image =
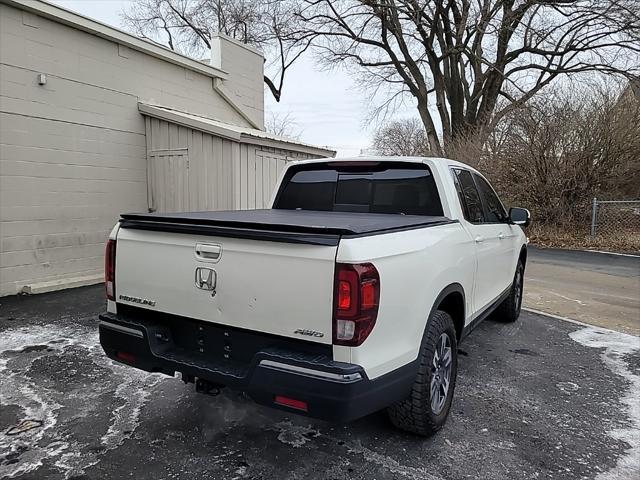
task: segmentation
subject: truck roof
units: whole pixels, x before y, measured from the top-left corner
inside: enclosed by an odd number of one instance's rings
[[[372,156],[368,155],[366,156],[349,157],[327,158],[315,159],[291,162],[291,164],[329,163],[340,162],[396,162],[419,163],[432,164],[430,165],[441,164],[449,166],[460,166],[475,171],[477,171],[469,165],[458,161],[442,157],[430,157],[408,156]]]

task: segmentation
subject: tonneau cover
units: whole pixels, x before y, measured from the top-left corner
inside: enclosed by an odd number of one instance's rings
[[[234,229],[247,229],[255,231],[285,232],[332,235],[362,236],[399,230],[418,228],[449,223],[453,222],[449,218],[438,216],[420,216],[389,214],[312,211],[306,210],[261,209],[257,210],[209,211],[178,213],[134,213],[121,215],[122,228],[143,228],[152,224],[170,229],[171,225],[192,226],[207,226]]]

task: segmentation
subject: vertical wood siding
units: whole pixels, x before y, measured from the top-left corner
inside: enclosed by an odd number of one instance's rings
[[[279,149],[258,146],[232,141],[157,119],[146,118],[148,149],[149,188],[151,192],[149,207],[162,211],[254,209],[268,206],[279,176],[287,161],[311,158],[307,155]]]

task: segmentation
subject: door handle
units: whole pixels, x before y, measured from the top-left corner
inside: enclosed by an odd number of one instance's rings
[[[499,232],[498,237],[501,240],[505,239],[504,238],[504,234],[503,232]]]
[[[476,236],[474,240],[475,240],[475,243],[482,243],[484,241],[484,237],[480,236]]]
[[[195,249],[195,253],[197,258],[207,261],[216,261],[220,259],[222,249],[221,245],[197,243]]]

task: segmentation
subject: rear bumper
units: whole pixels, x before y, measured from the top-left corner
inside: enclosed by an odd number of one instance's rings
[[[99,328],[101,345],[109,358],[149,372],[158,372],[173,376],[177,372],[191,378],[196,378],[244,391],[257,403],[290,412],[331,421],[349,421],[368,415],[408,396],[417,371],[417,363],[413,363],[371,381],[361,366],[334,361],[326,355],[266,346],[255,352],[250,361],[238,362],[215,355],[173,346],[171,341],[160,337],[162,330],[147,319],[138,321],[125,316],[106,313],[101,315]],[[276,395],[292,398],[306,403],[307,411],[275,404]]]

